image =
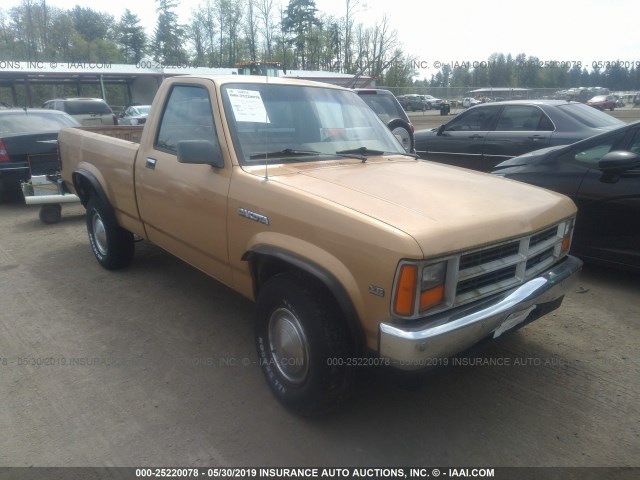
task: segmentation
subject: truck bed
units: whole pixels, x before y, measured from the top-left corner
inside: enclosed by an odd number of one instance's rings
[[[86,171],[100,184],[115,212],[120,225],[135,233],[142,233],[135,195],[134,178],[134,168],[143,126],[91,126],[78,128],[63,128],[59,134],[59,151],[64,183],[69,191],[76,193],[71,174],[79,169]]]

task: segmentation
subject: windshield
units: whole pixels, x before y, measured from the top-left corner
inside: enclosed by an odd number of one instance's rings
[[[240,83],[224,85],[222,89],[223,102],[228,123],[232,133],[233,143],[241,165],[273,163],[331,160],[340,156],[339,152],[365,147],[365,151],[378,151],[401,154],[405,153],[403,147],[365,103],[353,92],[331,88],[274,84],[255,84]]]
[[[28,133],[54,132],[64,127],[71,127],[80,126],[80,124],[68,115],[62,114],[44,112],[18,111],[5,111],[0,114],[0,135]]]
[[[620,126],[625,123],[607,114],[587,105],[575,103],[568,103],[557,106],[563,111],[574,119],[586,126],[592,128],[611,127]]]

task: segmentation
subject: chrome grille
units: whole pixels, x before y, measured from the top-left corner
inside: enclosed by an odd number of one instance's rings
[[[558,260],[563,253],[561,249],[562,240],[569,220],[559,224],[520,238],[465,253],[458,257],[458,262],[452,262],[450,273],[458,273],[450,276],[447,285],[449,307],[465,304],[516,286],[523,283],[546,269]]]

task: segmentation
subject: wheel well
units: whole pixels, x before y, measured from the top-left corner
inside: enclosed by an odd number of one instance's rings
[[[72,178],[76,192],[81,201],[82,205],[86,208],[91,198],[94,197],[99,201],[104,208],[104,213],[113,221],[117,223],[115,212],[99,181],[90,173],[80,171],[74,173]]]
[[[73,181],[76,192],[81,201],[82,205],[86,207],[90,198],[92,194],[96,194],[94,188],[88,178],[83,175],[77,174],[79,173],[74,173],[73,177]]]
[[[307,281],[314,283],[318,288],[322,288],[333,298],[344,317],[355,344],[356,352],[360,353],[365,343],[365,337],[356,311],[348,295],[342,286],[333,275],[322,267],[306,261],[294,255],[282,253],[278,254],[269,254],[253,252],[249,252],[242,258],[249,262],[251,273],[253,280],[254,297],[257,298],[261,288],[267,281],[277,275],[284,273],[295,273]]]

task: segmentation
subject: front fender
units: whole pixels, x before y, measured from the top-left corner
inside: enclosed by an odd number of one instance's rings
[[[276,261],[281,266],[288,266],[304,272],[319,281],[332,293],[343,313],[350,329],[359,345],[364,345],[364,334],[360,320],[364,307],[362,295],[355,279],[347,267],[338,259],[327,252],[312,244],[286,235],[271,233],[259,235],[243,255],[242,260],[249,262],[251,274],[253,280],[254,294],[256,298],[261,285],[268,278],[263,278],[259,266],[266,260]]]

